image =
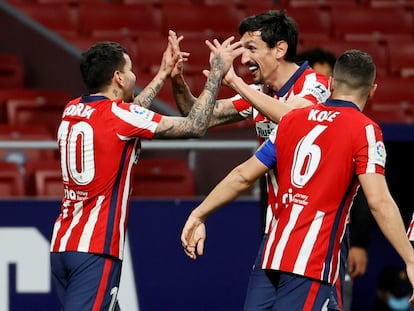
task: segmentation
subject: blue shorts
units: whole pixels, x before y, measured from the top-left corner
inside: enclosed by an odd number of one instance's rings
[[[102,311],[120,310],[117,300],[122,264],[121,260],[115,258],[102,255],[93,254],[78,252],[62,252],[60,253],[51,253],[51,265],[53,281],[63,310],[68,311],[77,311],[81,310]]]
[[[329,310],[341,310],[337,307],[335,291],[330,284],[324,283],[300,276],[292,274],[276,271],[266,270],[260,269],[261,261],[261,257],[266,237],[264,234],[249,280],[243,311],[252,311],[301,310],[321,310],[324,305]]]

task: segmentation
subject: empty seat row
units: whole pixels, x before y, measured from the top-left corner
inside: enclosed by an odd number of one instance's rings
[[[57,33],[64,35],[95,35],[99,36],[120,33],[137,37],[141,34],[155,31],[165,35],[170,28],[184,34],[191,34],[196,33],[208,36],[212,34],[216,36],[229,33],[236,33],[240,20],[247,16],[258,13],[271,8],[278,9],[283,8],[282,4],[272,4],[249,6],[245,8],[223,4],[208,5],[192,4],[187,2],[177,3],[166,3],[159,7],[146,3],[139,3],[124,5],[118,3],[92,2],[81,2],[76,6],[72,6],[65,3],[45,3],[41,5],[34,3],[23,3],[14,5],[19,9]],[[414,33],[413,11],[402,7],[377,7],[359,6],[357,10],[351,6],[335,6],[329,7],[311,6],[303,8],[290,5],[285,7],[288,14],[295,18],[302,34],[317,37],[322,36],[340,38],[358,36],[374,37],[379,39],[391,37],[413,37]]]
[[[313,6],[314,7],[360,7],[364,6],[373,7],[403,7],[414,8],[414,0],[347,0],[260,0],[261,5],[270,7],[276,5],[283,7],[291,7],[304,8]],[[232,5],[240,7],[249,7],[258,5],[259,1],[255,0],[7,0],[7,2],[12,3],[30,2],[39,4],[52,3],[59,3],[80,4],[81,2],[102,3],[116,3],[129,5],[130,4],[148,4],[156,6],[161,6],[166,3],[171,4],[177,4],[186,3],[191,4],[214,5],[219,4]]]
[[[51,91],[42,93],[30,92],[26,93],[22,90],[15,95],[5,98],[2,102],[2,95],[5,96],[7,90],[0,90],[0,108],[4,109],[4,113],[0,113],[0,117],[4,117],[4,121],[0,125],[0,138],[4,140],[33,140],[37,139],[42,140],[54,140],[56,137],[57,129],[65,104],[70,99],[70,94],[60,91]],[[403,108],[411,111],[414,104],[414,76],[404,77],[378,75],[376,81],[379,85],[375,96],[371,101],[371,106],[376,107],[392,105],[397,106],[402,105]],[[198,96],[204,87],[206,79],[201,73],[198,74],[188,75],[186,79],[194,95]],[[157,97],[172,105],[171,109],[176,109],[170,85],[165,85]],[[235,92],[223,85],[219,92],[218,98],[228,98],[236,94]],[[145,86],[151,79],[153,74],[148,74],[138,73],[138,82]],[[401,122],[407,122],[402,119]]]
[[[28,89],[22,88],[20,89],[12,88],[10,89],[0,89],[0,124],[21,125],[31,126],[33,128],[38,126],[47,128],[52,136],[55,137],[58,124],[60,120],[64,108],[67,103],[72,97],[71,93],[67,90],[41,89]]]
[[[134,177],[132,185],[132,197],[169,197],[177,198],[194,196],[196,193],[194,176],[186,161],[179,159],[140,159],[134,173]],[[63,187],[59,160],[49,160],[43,159],[27,161],[23,165],[18,165],[20,163],[0,161],[0,198],[23,196],[47,197],[62,198],[63,194]]]

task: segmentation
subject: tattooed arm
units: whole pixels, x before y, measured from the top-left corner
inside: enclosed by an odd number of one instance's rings
[[[178,109],[183,116],[187,116],[197,99],[192,93],[184,77],[183,68],[183,61],[187,61],[188,53],[180,51],[179,43],[182,41],[183,37],[179,36],[176,47],[178,53],[183,56],[183,60],[176,63],[171,73],[172,91]],[[209,127],[241,121],[244,119],[234,107],[230,98],[226,99],[216,100],[215,106],[210,120]]]
[[[214,45],[208,41],[205,41],[211,50],[210,57],[210,71],[203,91],[195,102],[190,111],[186,117],[175,117],[163,116],[157,128],[154,138],[185,138],[200,137],[204,135],[207,130],[218,92],[221,85],[221,79],[228,70],[236,57],[240,55],[242,51],[240,47],[240,42],[231,43],[235,37],[230,37],[221,44],[216,40],[213,41]]]
[[[177,62],[182,62],[178,45],[179,41],[174,31],[169,30],[168,44],[166,49],[163,54],[161,65],[158,72],[152,80],[134,99],[134,104],[136,104],[148,108],[151,104],[163,86],[167,78],[171,75],[171,71],[172,71]]]

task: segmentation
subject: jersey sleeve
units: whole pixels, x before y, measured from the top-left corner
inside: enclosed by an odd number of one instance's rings
[[[255,155],[264,165],[270,169],[274,168],[276,164],[276,150],[274,142],[275,142],[275,138],[277,130],[278,129],[274,129],[267,140],[259,147],[255,154]]]
[[[112,112],[114,116],[115,128],[118,135],[123,136],[129,138],[137,138],[152,139],[159,123],[162,117],[162,115],[143,107],[133,104],[121,102],[121,103],[112,102],[111,112]]]
[[[300,92],[295,95],[301,97],[302,97],[310,101],[314,104],[321,103],[325,102],[331,95],[329,78],[319,73],[313,72],[314,73],[307,74],[304,83]]]
[[[360,140],[359,141],[361,147],[358,149],[355,160],[356,162],[356,174],[374,173],[383,174],[385,173],[386,155],[386,151],[385,146],[383,141],[382,132],[378,125],[372,123],[365,126],[363,135],[358,135]]]
[[[239,95],[238,94],[231,98],[232,103],[235,108],[243,118],[248,118],[252,116],[253,112],[253,108],[248,101],[243,98]],[[262,91],[263,87],[264,86],[252,84],[251,83],[250,87],[259,91]]]

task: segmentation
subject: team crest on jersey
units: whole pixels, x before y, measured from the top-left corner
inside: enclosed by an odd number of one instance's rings
[[[386,155],[386,151],[384,143],[381,141],[377,141],[376,144],[375,163],[385,167]]]

